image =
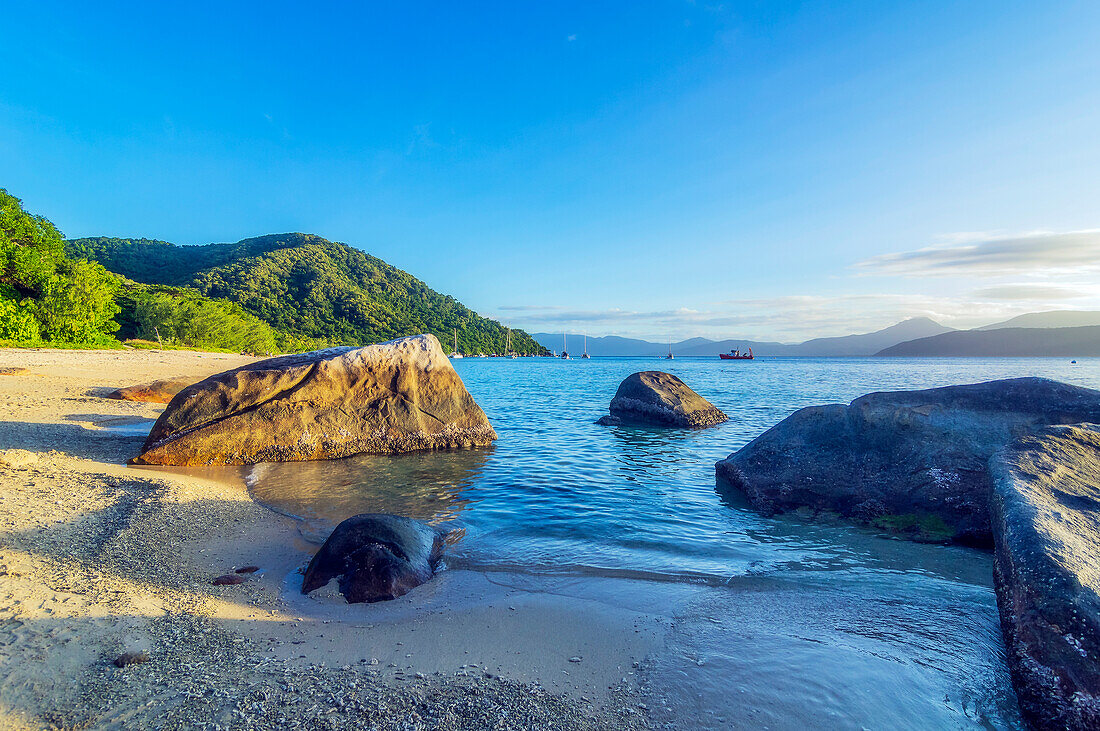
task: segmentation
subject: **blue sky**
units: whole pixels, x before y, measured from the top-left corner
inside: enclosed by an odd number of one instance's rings
[[[725,2],[394,4],[191,3],[181,9],[162,4],[16,2],[4,3],[5,40],[0,49],[0,184],[70,235],[146,236],[186,244],[230,241],[271,232],[307,231],[364,248],[489,316],[526,329],[682,339],[692,336],[798,339],[876,329],[915,314],[963,327],[1044,309],[1100,309],[1100,52],[1100,4],[1093,2]]]

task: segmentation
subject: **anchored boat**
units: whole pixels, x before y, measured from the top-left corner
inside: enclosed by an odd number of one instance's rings
[[[727,353],[720,353],[719,358],[723,360],[753,360],[754,358],[751,346],[744,354],[738,349],[734,349]]]

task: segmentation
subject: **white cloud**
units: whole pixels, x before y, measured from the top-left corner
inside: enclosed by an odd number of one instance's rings
[[[925,248],[914,251],[880,255],[857,263],[853,269],[862,274],[913,276],[986,276],[1023,274],[1034,275],[1080,274],[1084,271],[1100,271],[1100,229],[1061,232],[1033,232],[1012,236],[990,237],[985,234],[961,234],[950,237],[954,243]]]
[[[981,288],[973,292],[973,296],[983,300],[1002,301],[1038,302],[1074,299],[1098,295],[1097,288],[1074,286],[1068,286],[1044,283],[1010,283]]]

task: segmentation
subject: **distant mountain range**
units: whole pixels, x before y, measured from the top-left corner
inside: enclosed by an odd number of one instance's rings
[[[1100,312],[1092,311],[1048,311],[1050,312],[1031,313],[1018,316],[1005,321],[977,328],[974,330],[990,330],[1008,328],[1070,328],[1092,326],[1100,326]]]
[[[1045,327],[1041,326],[1028,328],[1009,327],[978,330],[956,331],[901,343],[885,349],[877,354],[881,356],[926,356],[984,357],[1037,356],[1086,357],[1100,356],[1100,325],[1078,327]]]
[[[704,338],[694,338],[672,343],[673,354],[681,356],[712,356],[734,349],[746,350],[751,347],[755,355],[766,356],[867,356],[902,342],[948,332],[952,330],[928,318],[920,317],[910,319],[876,332],[839,337],[817,338],[801,343],[793,344],[745,339],[730,339],[715,341]],[[587,352],[594,356],[656,356],[666,354],[670,344],[612,336],[587,338]],[[532,337],[545,348],[561,351],[562,347],[562,334],[533,333]],[[569,335],[568,340],[568,351],[579,353],[583,350],[583,336]]]
[[[765,356],[1023,356],[1038,355],[1087,357],[1100,354],[1100,312],[1072,311],[1052,311],[1027,314],[970,330],[954,330],[925,317],[911,318],[876,332],[837,337],[817,338],[796,344],[738,339],[715,341],[704,338],[694,338],[670,344],[676,356],[712,356],[734,349],[752,349],[755,355]],[[587,338],[587,352],[594,356],[659,356],[668,353],[669,344],[612,336]],[[561,350],[562,333],[535,333],[531,336],[540,344],[550,350]],[[582,335],[568,335],[568,351],[579,354],[584,348]]]

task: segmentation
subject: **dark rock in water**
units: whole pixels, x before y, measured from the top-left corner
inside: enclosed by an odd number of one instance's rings
[[[990,461],[994,487],[990,502],[995,544],[995,584],[1010,668],[1022,712],[1034,727],[1042,729],[1100,729],[1100,425],[1053,426],[1035,435],[1021,438]]]
[[[245,583],[248,579],[246,577],[237,573],[232,574],[228,574],[217,577],[211,583],[216,586],[225,585],[233,585]]]
[[[175,395],[193,383],[193,378],[177,378],[156,380],[148,384],[141,384],[117,389],[107,394],[107,398],[150,403],[169,403]]]
[[[259,571],[259,566],[249,565],[235,569],[235,573],[240,574],[250,574]]]
[[[990,547],[992,541],[988,502],[992,487],[988,469],[989,457],[1015,438],[1052,424],[1100,421],[1100,392],[1038,378],[1022,378],[925,390],[875,393],[857,399],[850,404],[803,408],[716,465],[719,492],[742,492],[754,507],[770,515],[803,507],[840,515],[921,541],[950,542]]]
[[[149,662],[149,655],[144,651],[136,652],[125,652],[113,660],[113,664],[117,667],[122,668],[134,664],[139,664]]]
[[[444,533],[425,522],[405,517],[386,514],[364,514],[351,517],[340,523],[311,561],[304,575],[302,593],[307,593],[322,587],[338,576],[340,590],[349,603],[373,602],[398,598],[431,578],[442,555]]]
[[[335,459],[362,453],[384,454],[487,445],[497,438],[487,418],[472,398],[433,335],[419,335],[361,348],[341,347],[263,360],[210,377],[177,393],[153,427],[135,464],[190,465],[227,464]]]
[[[599,418],[596,422],[596,424],[606,426],[618,426],[622,424],[622,420],[618,417],[614,416],[606,415]]]
[[[630,423],[687,428],[699,428],[715,425],[729,420],[726,414],[695,392],[676,376],[658,371],[648,371],[632,374],[622,381],[609,407],[610,418]],[[601,419],[598,423],[609,424]]]

